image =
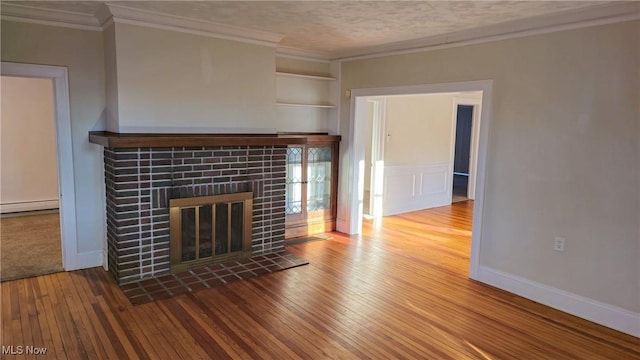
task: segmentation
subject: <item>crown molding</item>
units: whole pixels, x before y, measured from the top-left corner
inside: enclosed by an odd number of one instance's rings
[[[410,53],[462,46],[560,31],[640,19],[640,1],[615,2],[553,14],[543,15],[439,35],[404,41],[331,53],[278,45],[283,35],[149,11],[132,8],[115,3],[108,3],[93,15],[67,11],[40,8],[24,5],[2,3],[0,9],[1,19],[6,20],[33,23],[86,30],[101,31],[113,23],[123,23],[188,33],[267,46],[276,47],[276,55],[314,61],[352,60]]]
[[[8,20],[41,24],[54,26],[80,29],[84,30],[101,31],[101,25],[97,19],[93,16],[81,13],[67,11],[38,8],[29,6],[7,3],[3,3],[0,7],[0,11],[3,20]]]
[[[493,25],[486,26],[473,29],[460,31],[447,34],[447,41],[451,43],[489,37],[523,32],[527,31],[548,29],[553,31],[555,26],[567,26],[573,24],[580,27],[591,26],[592,22],[597,21],[618,22],[627,20],[628,15],[635,13],[637,17],[640,13],[640,3],[636,2],[613,2],[613,3],[597,5],[590,7],[570,10],[555,14],[547,15],[540,15],[520,20],[514,20]]]
[[[352,50],[343,52],[332,53],[330,58],[341,60],[353,60],[434,50],[475,44],[574,29],[640,19],[640,2],[617,2],[579,9],[548,15],[544,15],[475,28],[439,35],[417,39]]]
[[[104,8],[97,12],[95,16],[101,25],[108,25],[110,20],[116,23],[124,23],[189,33],[243,42],[246,42],[274,47],[284,37],[283,35],[240,27],[193,19],[150,11],[146,10],[136,9],[113,3],[106,3]]]
[[[329,62],[331,59],[330,53],[304,49],[284,46],[277,46],[276,51],[276,56],[304,60],[316,61],[325,62]]]

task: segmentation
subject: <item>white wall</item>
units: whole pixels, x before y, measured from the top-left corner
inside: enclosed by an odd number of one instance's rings
[[[115,24],[112,24],[103,31],[105,74],[105,81],[106,103],[105,116],[106,128],[104,129],[113,132],[119,132],[119,119],[118,96],[118,81],[117,60],[116,41]]]
[[[204,132],[275,131],[275,48],[160,29],[115,23],[118,106],[118,127],[120,132],[153,132],[160,131],[177,132]]]
[[[640,148],[640,77],[638,73],[640,60],[639,21],[627,22],[453,48],[342,62],[342,95],[347,89],[369,88],[479,80],[493,80],[493,97],[489,132],[480,257],[481,267],[537,284],[555,294],[563,293],[613,311],[631,322],[640,317]],[[340,133],[347,138],[349,132],[350,100],[342,97]],[[340,180],[340,216],[344,216],[349,180],[344,170]],[[557,252],[552,249],[555,235],[567,238],[565,252]],[[347,169],[350,150],[343,141],[341,169]]]
[[[328,123],[327,119],[333,109],[296,106],[276,106],[276,112],[275,119],[272,124],[273,128],[278,131],[289,132],[329,132]]]
[[[276,70],[280,72],[291,73],[301,73],[309,75],[326,76],[331,72],[329,61],[317,60],[319,61],[310,60],[306,60],[284,56],[276,56]]]
[[[57,162],[55,138],[53,89],[52,80],[1,76],[0,85],[1,90],[0,151],[1,156],[0,175],[0,208],[2,212],[28,211],[58,208],[58,191]]]
[[[450,162],[451,156],[451,146],[453,123],[453,94],[439,94],[437,95],[414,95],[386,97],[386,116],[385,125],[386,129],[385,166]]]
[[[79,260],[85,266],[98,266],[102,264],[101,250],[104,239],[104,200],[103,196],[104,180],[102,176],[102,148],[88,142],[88,131],[105,129],[104,113],[105,109],[105,93],[103,39],[101,32],[80,30],[1,20],[1,57],[3,61],[64,66],[68,67],[69,79],[71,124],[76,200],[77,247]]]

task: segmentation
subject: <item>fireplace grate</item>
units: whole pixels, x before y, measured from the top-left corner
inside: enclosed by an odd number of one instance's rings
[[[171,271],[175,273],[195,267],[243,258],[251,257],[251,229],[253,196],[252,192],[238,193],[210,196],[174,199],[170,200]]]

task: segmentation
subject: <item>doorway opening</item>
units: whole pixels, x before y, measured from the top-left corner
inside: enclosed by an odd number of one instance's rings
[[[452,178],[453,182],[452,193],[452,203],[455,202],[475,199],[476,172],[477,165],[478,135],[481,116],[481,98],[469,97],[456,97],[454,101],[454,115],[455,137],[453,141],[453,169]]]
[[[478,122],[475,102],[481,103],[482,92],[469,92],[417,94],[367,97],[367,120],[364,125],[365,139],[363,197],[363,215],[365,219],[374,219],[385,216],[432,208],[474,198],[475,179],[474,175],[477,140],[473,134]]]
[[[473,106],[465,105],[457,105],[456,128],[456,134],[454,144],[455,149],[454,153],[453,176],[452,202],[456,202],[468,200],[469,178],[469,169],[471,146],[471,134]]]
[[[54,215],[58,217],[45,223],[45,227],[58,228],[60,233],[58,238],[61,257],[61,266],[63,270],[72,270],[82,266],[77,263],[76,215],[75,204],[75,198],[70,111],[69,106],[68,72],[66,67],[2,62],[1,67],[1,75],[5,77],[44,80],[52,90],[53,104],[53,138],[49,140],[54,143],[53,157],[56,164],[52,182],[58,182],[52,187],[57,191],[52,199],[50,194],[44,198],[32,199],[7,207],[3,205],[4,210],[11,212],[31,210],[45,212],[37,215]],[[4,87],[3,90],[3,129],[11,120],[4,117],[5,106],[4,101]],[[33,137],[43,129],[40,128],[32,128],[28,135]],[[2,171],[5,171],[5,157],[3,153]],[[34,180],[30,178],[19,180],[24,182]],[[56,204],[58,208],[58,213],[49,209],[56,208]],[[20,156],[24,154],[8,154],[15,157]],[[6,240],[3,238],[3,250]],[[55,231],[47,230],[47,234]],[[36,259],[38,255],[32,254]]]
[[[58,210],[59,206],[58,175],[55,138],[54,103],[53,83],[52,79],[2,76],[0,79],[2,91],[2,102],[0,140],[0,154],[2,170],[0,174],[0,226],[2,241],[2,249],[0,261],[0,279],[4,281],[62,271],[61,243]]]
[[[350,131],[346,146],[350,151],[350,161],[348,177],[349,198],[344,200],[343,208],[347,209],[348,214],[344,214],[343,231],[352,234],[361,234],[364,211],[365,169],[373,164],[365,160],[368,145],[367,133],[372,133],[366,129],[373,121],[370,101],[386,98],[385,106],[387,115],[390,107],[389,99],[400,97],[412,97],[428,95],[454,95],[449,104],[449,120],[448,135],[449,147],[448,158],[440,158],[429,164],[407,164],[392,164],[389,154],[390,143],[398,144],[409,153],[419,148],[421,144],[402,141],[407,132],[421,132],[415,127],[404,127],[404,131],[394,130],[389,117],[385,115],[383,138],[384,160],[382,182],[383,215],[392,215],[398,209],[393,209],[388,205],[389,199],[396,199],[396,204],[410,207],[399,212],[417,210],[425,207],[412,208],[409,206],[422,206],[420,201],[440,202],[440,206],[451,204],[453,185],[455,124],[452,109],[457,109],[458,102],[466,97],[466,93],[474,92],[482,95],[470,101],[475,105],[473,113],[477,115],[479,121],[471,132],[471,141],[476,137],[475,144],[469,145],[471,149],[475,146],[476,150],[470,150],[468,189],[474,188],[471,192],[467,191],[468,198],[474,199],[470,268],[469,277],[476,279],[478,272],[481,229],[484,168],[488,130],[488,105],[491,100],[491,81],[475,81],[468,82],[351,90],[351,108]],[[470,165],[475,161],[478,165]],[[391,194],[392,190],[399,192]],[[471,186],[472,181],[476,186]]]

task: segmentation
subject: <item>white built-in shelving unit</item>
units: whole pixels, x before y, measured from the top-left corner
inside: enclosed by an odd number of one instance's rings
[[[312,75],[308,74],[284,72],[276,71],[276,84],[277,104],[279,105],[327,108],[336,107],[332,102],[330,82],[336,79],[329,76]]]
[[[332,131],[331,122],[337,115],[337,103],[338,81],[336,72],[337,66],[328,61],[309,60],[279,56],[276,59],[276,95],[277,115],[281,123],[288,124],[287,128],[293,131]]]

